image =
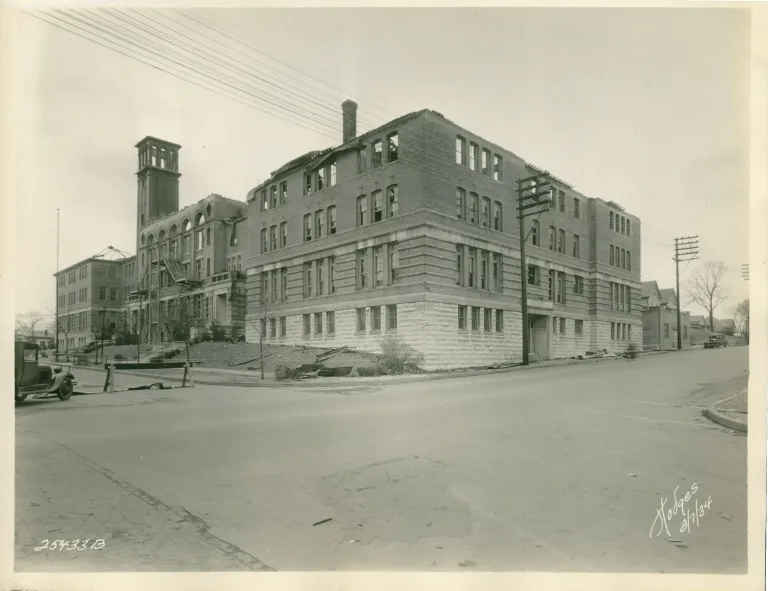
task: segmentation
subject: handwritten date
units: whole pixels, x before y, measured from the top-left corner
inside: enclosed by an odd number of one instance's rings
[[[98,539],[94,540],[88,539],[82,540],[78,539],[72,540],[52,540],[44,539],[40,546],[34,548],[35,552],[47,550],[72,551],[99,550],[105,547],[106,543],[104,539]]]

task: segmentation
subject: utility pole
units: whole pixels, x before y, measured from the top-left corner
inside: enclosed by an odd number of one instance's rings
[[[679,351],[682,347],[681,320],[681,303],[679,273],[679,261],[691,261],[698,258],[698,236],[685,237],[675,238],[675,255],[674,260],[676,264],[676,282],[677,306],[677,347]]]
[[[525,253],[525,245],[531,230],[526,234],[524,222],[525,218],[540,214],[549,209],[551,196],[548,188],[550,184],[550,176],[545,172],[540,174],[517,180],[517,215],[519,222],[521,301],[522,323],[523,332],[522,341],[522,365],[529,365],[529,355],[530,339],[528,317],[527,282],[527,269]]]

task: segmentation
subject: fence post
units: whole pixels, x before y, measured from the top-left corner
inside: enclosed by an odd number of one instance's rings
[[[110,363],[109,365],[110,369],[109,374],[109,391],[110,393],[114,392],[115,380],[115,368],[114,363]]]
[[[182,387],[185,387],[187,380],[189,380],[189,387],[194,388],[195,386],[194,381],[191,375],[191,366],[189,362],[185,363],[184,379],[183,377]]]

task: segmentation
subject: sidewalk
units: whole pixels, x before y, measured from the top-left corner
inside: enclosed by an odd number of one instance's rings
[[[217,571],[272,570],[254,557],[212,534],[204,521],[179,507],[171,507],[131,484],[120,480],[119,476],[40,434],[16,428],[15,572],[130,571]],[[64,549],[35,549],[45,546],[44,540],[62,540],[70,542]]]
[[[706,414],[710,420],[728,428],[746,433],[748,421],[748,394],[746,389],[735,395],[714,404],[707,409]]]
[[[329,377],[298,380],[276,380],[273,373],[265,371],[262,381],[260,371],[216,368],[193,367],[191,373],[195,384],[204,385],[243,387],[268,387],[272,388],[285,387],[324,387],[337,385],[407,383],[477,376],[518,371],[542,369],[579,364],[587,364],[612,361],[627,362],[621,357],[603,357],[591,359],[564,359],[536,362],[526,366],[518,365],[494,369],[471,369],[439,371],[419,374],[389,375],[374,377]],[[174,382],[182,382],[183,369],[177,370],[165,370],[121,371],[117,372],[117,390],[124,390],[127,379],[138,384],[147,384],[153,381]],[[92,383],[104,380],[105,370],[93,368],[76,368],[80,371],[101,376],[100,378],[86,377],[81,380]],[[655,355],[670,353],[663,351],[648,354]]]

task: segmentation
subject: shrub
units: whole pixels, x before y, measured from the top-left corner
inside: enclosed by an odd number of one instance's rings
[[[382,341],[381,346],[383,354],[382,363],[383,367],[389,372],[394,373],[402,373],[418,369],[418,366],[424,362],[424,356],[419,352],[409,345],[392,336],[390,336]]]
[[[211,332],[207,329],[206,329],[202,332],[201,337],[201,341],[204,342],[209,342],[213,339],[212,338]]]
[[[119,353],[116,353],[113,357],[114,360],[124,360],[125,358],[125,356]]]
[[[227,332],[225,327],[217,323],[213,323],[211,326],[211,334],[213,342],[222,342],[227,340]]]

